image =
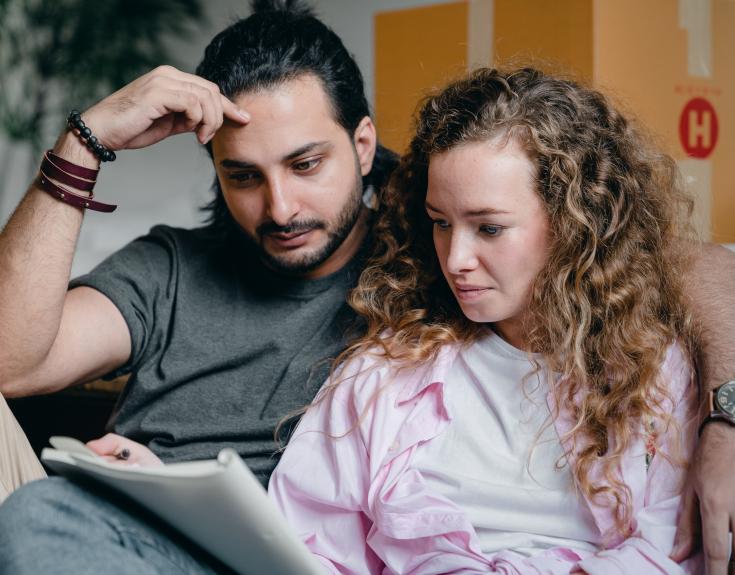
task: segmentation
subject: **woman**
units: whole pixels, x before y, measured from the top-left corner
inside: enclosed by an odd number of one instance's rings
[[[508,74],[485,69],[451,85],[425,102],[411,146],[389,188],[376,229],[377,249],[350,301],[367,322],[367,333],[340,357],[340,365],[299,424],[270,482],[269,492],[309,547],[333,573],[676,573],[696,571],[694,560],[681,566],[669,560],[686,460],[691,450],[694,392],[690,356],[690,322],[682,300],[680,280],[686,261],[679,222],[689,208],[672,159],[652,149],[638,132],[600,93],[528,68]]]

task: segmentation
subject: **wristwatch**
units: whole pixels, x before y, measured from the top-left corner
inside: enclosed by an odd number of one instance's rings
[[[700,435],[705,425],[713,421],[723,421],[735,426],[735,380],[731,380],[724,383],[708,393],[709,414],[700,425],[699,431]]]

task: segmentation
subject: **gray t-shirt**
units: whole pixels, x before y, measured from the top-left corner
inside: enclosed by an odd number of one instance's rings
[[[330,362],[344,346],[345,331],[353,324],[353,316],[344,299],[359,274],[359,256],[339,272],[313,281],[279,275],[264,267],[244,241],[219,239],[209,228],[187,230],[156,225],[147,236],[138,238],[105,260],[89,274],[71,281],[70,287],[89,286],[105,294],[119,308],[128,325],[133,342],[130,361],[108,377],[132,372],[109,425],[115,432],[147,445],[165,462],[212,458],[224,447],[234,447],[265,485],[277,461],[273,431],[280,418],[309,403],[329,372]]]

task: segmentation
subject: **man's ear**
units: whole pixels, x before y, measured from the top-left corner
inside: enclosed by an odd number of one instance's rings
[[[353,141],[359,162],[362,176],[367,175],[371,170],[377,144],[377,136],[375,127],[370,117],[366,115],[360,122],[354,132]]]

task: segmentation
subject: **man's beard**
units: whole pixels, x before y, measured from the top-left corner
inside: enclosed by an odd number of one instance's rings
[[[256,237],[246,234],[258,250],[260,258],[268,267],[277,272],[290,275],[301,275],[309,273],[324,263],[342,244],[355,226],[363,208],[362,197],[362,180],[359,170],[356,170],[356,179],[352,192],[343,208],[331,226],[322,220],[313,219],[293,222],[286,226],[280,226],[271,221],[261,224],[256,231]],[[319,229],[327,230],[327,241],[322,247],[295,259],[271,254],[263,247],[263,238],[266,234],[277,233],[291,234],[296,233],[302,233]]]

